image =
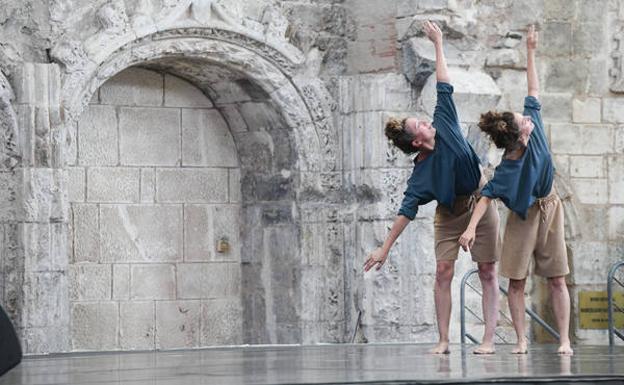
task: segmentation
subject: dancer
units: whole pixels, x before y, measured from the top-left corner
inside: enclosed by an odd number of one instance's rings
[[[449,325],[451,310],[451,283],[459,250],[458,240],[469,220],[479,188],[486,183],[482,176],[478,157],[461,133],[458,116],[452,96],[453,88],[449,82],[448,71],[443,51],[443,37],[440,28],[428,20],[424,25],[424,31],[435,47],[436,58],[437,102],[432,123],[412,117],[402,120],[390,119],[385,126],[386,136],[401,150],[407,154],[419,153],[414,160],[415,165],[409,180],[399,212],[383,245],[371,253],[364,265],[364,270],[368,272],[374,265],[378,270],[385,263],[390,249],[409,222],[415,218],[419,206],[434,200],[438,201],[434,223],[436,263],[436,275],[434,297],[440,342],[430,352],[436,354],[449,354]],[[471,249],[472,259],[477,262],[483,290],[482,304],[485,321],[485,329],[482,343],[473,353],[480,354],[491,354],[495,352],[493,340],[498,311],[498,284],[495,265],[500,256],[499,219],[495,202],[491,202],[486,209],[483,219],[477,228],[479,238]]]
[[[509,305],[518,342],[512,352],[518,354],[527,353],[527,341],[525,335],[525,313],[524,290],[530,262],[533,256],[536,274],[547,278],[552,299],[554,311],[560,334],[559,354],[573,354],[569,337],[570,300],[564,276],[569,273],[564,235],[564,220],[562,204],[553,187],[554,168],[540,112],[541,106],[538,100],[539,85],[535,62],[535,53],[539,36],[532,25],[527,33],[527,69],[528,95],[525,99],[523,114],[511,112],[488,112],[481,115],[479,127],[488,134],[498,148],[505,149],[502,161],[496,168],[493,178],[483,189],[469,224],[459,241],[463,248],[470,248],[480,234],[474,234],[482,217],[494,198],[500,198],[511,211],[506,225],[500,271],[503,276],[509,278]]]

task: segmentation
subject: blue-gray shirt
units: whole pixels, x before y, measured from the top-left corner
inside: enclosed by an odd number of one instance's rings
[[[524,116],[530,116],[534,124],[534,128],[532,132],[527,146],[521,158],[514,160],[504,158],[496,168],[493,177],[483,189],[480,194],[493,198],[500,198],[509,209],[518,214],[521,218],[526,219],[528,208],[538,199],[546,196],[550,193],[553,183],[554,169],[551,156],[540,113],[541,105],[535,97],[529,96],[525,97]]]
[[[479,160],[474,150],[462,134],[456,109],[452,96],[453,88],[449,83],[437,82],[437,103],[435,108],[432,126],[436,128],[435,145],[433,152],[423,160],[418,162],[414,160],[415,165],[407,184],[407,188],[398,214],[413,220],[418,210],[419,205],[426,204],[433,200],[451,209],[457,195],[469,195],[477,189],[481,178],[481,172],[479,166]]]

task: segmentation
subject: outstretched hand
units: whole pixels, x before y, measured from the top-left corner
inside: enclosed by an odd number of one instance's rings
[[[536,49],[538,44],[538,33],[535,29],[535,25],[530,25],[527,34],[526,42],[527,46],[527,49]]]
[[[459,243],[464,251],[469,251],[472,247],[475,241],[476,236],[475,231],[469,228],[460,236],[459,241]]]
[[[439,26],[435,23],[431,21],[428,20],[423,23],[423,30],[429,39],[435,44],[437,44],[442,43],[443,37],[442,31],[441,30]]]
[[[383,251],[380,247],[369,254],[368,258],[364,265],[364,271],[367,272],[373,267],[376,266],[376,270],[378,270],[382,267],[385,262],[387,258],[387,254],[383,252]]]

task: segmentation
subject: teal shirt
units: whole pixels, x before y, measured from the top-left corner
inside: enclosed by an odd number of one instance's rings
[[[498,198],[511,210],[519,215],[522,219],[526,219],[527,212],[530,206],[534,204],[537,199],[547,196],[551,192],[554,176],[554,168],[540,112],[541,108],[540,102],[534,96],[526,96],[524,110],[524,116],[530,116],[534,125],[527,147],[521,158],[514,160],[504,158],[496,168],[493,177],[480,193],[493,199]]]
[[[436,128],[435,145],[433,152],[423,160],[419,162],[414,161],[415,165],[407,184],[407,188],[398,214],[413,220],[418,210],[418,206],[434,200],[447,207],[452,208],[457,195],[469,195],[477,189],[481,178],[480,163],[475,151],[462,134],[456,109],[452,96],[453,88],[450,84],[437,82],[437,101],[432,126]]]

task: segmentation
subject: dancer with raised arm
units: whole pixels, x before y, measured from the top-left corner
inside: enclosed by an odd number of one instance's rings
[[[525,309],[524,292],[531,259],[533,259],[536,274],[547,278],[560,337],[559,354],[573,354],[569,337],[570,300],[565,278],[569,272],[564,234],[564,218],[562,204],[553,187],[554,168],[540,112],[541,105],[538,99],[539,85],[535,62],[535,53],[539,36],[532,25],[527,33],[527,70],[528,94],[524,103],[524,113],[491,111],[481,115],[479,127],[488,134],[498,148],[506,149],[501,163],[497,166],[492,180],[484,187],[469,224],[460,241],[461,246],[468,250],[481,236],[475,231],[495,198],[500,198],[511,211],[506,225],[500,271],[503,276],[510,279],[508,301],[517,338],[517,345],[512,352],[518,354],[527,353],[527,341],[525,335]]]
[[[470,219],[470,215],[480,189],[484,184],[478,157],[461,132],[443,49],[443,36],[439,26],[427,20],[424,24],[424,31],[435,47],[436,57],[437,101],[432,123],[413,117],[401,120],[391,119],[386,124],[385,133],[395,146],[407,154],[417,154],[400,209],[391,229],[382,246],[371,253],[363,266],[366,272],[375,266],[378,270],[385,263],[392,245],[416,214],[419,206],[434,200],[438,202],[434,223],[435,252],[436,256],[436,274],[434,297],[439,335],[439,341],[430,353],[439,354],[449,353],[449,324],[451,312],[451,283],[459,250],[458,240]],[[498,284],[495,264],[500,255],[499,218],[494,201],[485,210],[483,219],[476,230],[480,236],[471,249],[472,259],[477,262],[483,290],[483,312],[485,320],[485,329],[482,344],[473,351],[477,354],[491,354],[495,352],[494,335],[498,312]]]

